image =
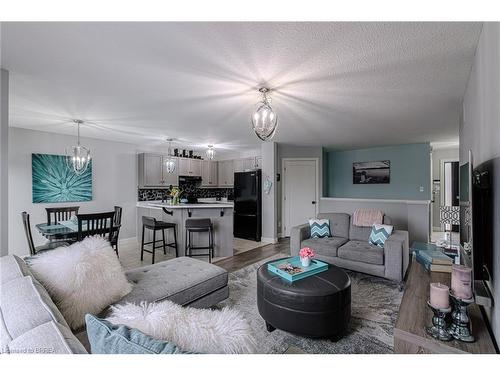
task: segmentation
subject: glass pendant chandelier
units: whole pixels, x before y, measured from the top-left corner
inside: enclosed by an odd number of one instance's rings
[[[75,174],[80,175],[86,171],[90,162],[91,158],[90,150],[85,147],[80,145],[80,126],[84,122],[81,120],[72,120],[77,126],[77,146],[70,146],[66,148],[66,161],[67,165]]]
[[[170,138],[166,140],[169,142],[168,151],[168,157],[166,161],[165,160],[165,165],[167,173],[174,173],[176,166],[175,159],[172,157],[171,152],[171,142],[174,140]]]
[[[215,152],[216,153],[213,145],[208,145],[208,149],[206,151],[206,155],[209,160],[213,160],[215,156]]]
[[[252,121],[253,129],[258,138],[264,141],[272,139],[275,134],[277,127],[277,116],[270,104],[271,100],[268,96],[269,89],[265,88],[260,88],[259,91],[262,95],[262,100],[256,105],[256,109],[252,116]]]

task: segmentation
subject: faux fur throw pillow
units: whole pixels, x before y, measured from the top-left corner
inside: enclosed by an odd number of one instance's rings
[[[36,255],[28,261],[30,268],[36,279],[45,287],[65,318],[70,327],[74,330],[84,325],[84,318],[87,313],[95,315],[130,292],[132,288],[126,278],[120,263],[114,251],[107,240],[98,236],[87,238],[68,247],[62,247]]]
[[[250,326],[239,311],[225,307],[221,310],[199,309],[188,307],[183,307],[170,301],[164,301],[150,304],[143,302],[139,305],[128,303],[124,305],[113,306],[111,315],[105,318],[113,324],[120,324],[137,329],[150,336],[173,343],[186,351],[198,353],[222,354],[256,353],[256,346]]]

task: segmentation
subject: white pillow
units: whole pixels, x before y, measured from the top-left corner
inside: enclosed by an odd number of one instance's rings
[[[72,329],[74,330],[84,325],[84,318],[86,313],[97,314],[114,302],[118,301],[132,290],[116,255],[114,251],[107,240],[99,236],[86,238],[82,241],[67,247],[62,247],[42,253],[29,259],[28,263],[32,272],[37,280],[44,286]]]
[[[105,319],[116,325],[123,325],[137,329],[149,336],[172,343],[186,351],[197,353],[220,354],[240,354],[256,352],[256,344],[249,324],[239,311],[225,307],[221,310],[199,309],[188,307],[183,307],[170,301],[163,301],[156,303],[149,303],[143,302],[139,305],[128,303],[124,305],[115,306],[111,308],[112,314]]]

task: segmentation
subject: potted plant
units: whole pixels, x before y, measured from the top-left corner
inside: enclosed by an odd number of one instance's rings
[[[315,257],[315,255],[314,251],[310,248],[309,247],[305,247],[300,250],[299,255],[301,262],[302,266],[307,267],[309,267],[311,262],[311,259]]]

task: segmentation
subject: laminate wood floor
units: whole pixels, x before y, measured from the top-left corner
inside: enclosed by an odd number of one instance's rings
[[[229,272],[233,272],[254,263],[280,253],[289,254],[289,238],[280,239],[278,244],[269,244],[226,258],[213,262],[217,265],[225,269]],[[145,252],[143,261],[140,260],[140,244],[132,240],[119,245],[119,258],[121,263],[125,270],[133,269],[138,267],[150,265],[152,261],[152,255]],[[167,255],[163,254],[162,249],[157,249],[155,256],[155,263],[166,260],[171,259],[175,257],[175,250],[171,248],[167,248]],[[198,259],[205,259],[203,258],[195,258]]]
[[[280,253],[287,254],[291,253],[290,252],[289,238],[283,238],[276,244],[269,244],[233,256],[213,263],[225,269],[229,272],[233,272],[259,261]]]

